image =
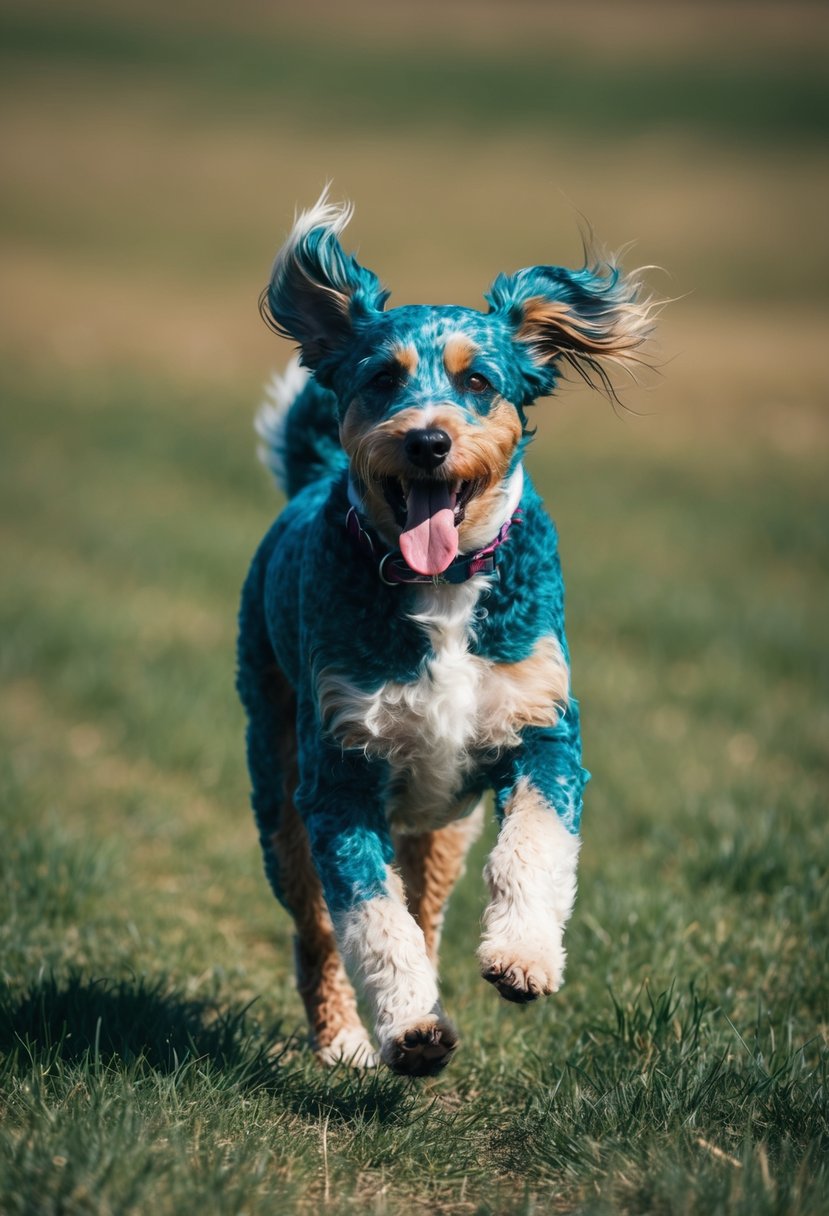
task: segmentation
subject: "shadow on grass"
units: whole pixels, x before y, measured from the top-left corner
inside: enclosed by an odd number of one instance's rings
[[[250,1007],[222,1008],[212,1002],[187,999],[171,989],[166,979],[91,980],[75,974],[62,981],[50,976],[39,979],[22,995],[0,985],[0,1052],[13,1072],[15,1059],[47,1068],[59,1063],[84,1070],[103,1067],[140,1073],[182,1074],[193,1064],[211,1072],[217,1082],[246,1093],[265,1090],[294,1112],[310,1118],[399,1120],[421,1105],[419,1088],[380,1069],[360,1072],[344,1066],[323,1070],[299,1034],[284,1034],[279,1024],[266,1028],[250,1015]]]
[[[185,999],[171,991],[163,979],[90,980],[74,974],[61,983],[53,977],[37,980],[22,997],[0,991],[0,1051],[7,1053],[22,1045],[37,1051],[45,1050],[51,1057],[72,1064],[89,1057],[102,1062],[142,1063],[160,1072],[172,1072],[188,1059],[208,1059],[220,1067],[237,1066],[246,1048],[244,1026],[247,1011],[222,1012],[208,1002]]]

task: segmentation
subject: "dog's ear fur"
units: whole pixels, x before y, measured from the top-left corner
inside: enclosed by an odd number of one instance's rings
[[[630,370],[645,362],[640,352],[653,328],[652,319],[657,303],[643,294],[639,272],[624,274],[614,262],[588,258],[586,250],[585,265],[577,271],[555,266],[539,266],[523,269],[510,276],[499,275],[487,295],[491,313],[501,314],[512,328],[529,388],[526,403],[553,390],[563,363],[567,363],[591,386],[601,388],[615,400],[616,392],[602,361],[618,364]]]
[[[317,203],[297,217],[290,235],[276,256],[268,285],[260,297],[260,311],[268,326],[281,336],[294,339],[300,346],[302,364],[317,372],[318,378],[324,381],[351,336],[355,320],[381,310],[388,296],[376,276],[343,251],[338,238],[353,214],[352,204],[329,204],[327,186]]]

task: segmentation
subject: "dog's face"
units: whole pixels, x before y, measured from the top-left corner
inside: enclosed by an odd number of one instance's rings
[[[488,295],[489,313],[456,307],[409,306],[385,311],[386,295],[375,275],[344,254],[337,238],[350,217],[350,209],[331,206],[323,200],[300,217],[277,258],[262,302],[263,316],[276,331],[299,341],[302,362],[337,396],[342,444],[349,457],[352,478],[373,525],[389,542],[398,544],[408,564],[421,574],[441,574],[458,553],[477,549],[492,539],[492,526],[527,437],[525,407],[554,389],[563,361],[589,380],[594,373],[605,386],[608,380],[598,360],[633,361],[649,330],[650,301],[639,301],[639,283],[608,264],[574,270],[540,266],[497,278]]]
[[[511,343],[504,326],[469,309],[410,307],[385,312],[362,327],[334,379],[342,409],[341,436],[359,492],[375,526],[384,536],[397,542],[408,564],[423,575],[442,572],[460,551],[476,549],[490,540],[499,497],[522,441],[522,421],[514,405],[517,368],[510,366]]]

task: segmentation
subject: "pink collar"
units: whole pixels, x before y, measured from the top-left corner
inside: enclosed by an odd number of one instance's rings
[[[454,585],[465,582],[479,574],[493,574],[497,569],[497,551],[507,539],[512,525],[522,522],[522,512],[518,507],[502,526],[497,535],[487,546],[470,554],[459,555],[440,575],[424,575],[412,570],[405,561],[399,550],[386,550],[376,535],[365,527],[361,521],[356,509],[352,504],[346,514],[345,525],[347,533],[355,548],[377,565],[377,573],[382,582],[390,586],[415,584]]]

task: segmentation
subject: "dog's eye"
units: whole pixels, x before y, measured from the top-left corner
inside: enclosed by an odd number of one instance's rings
[[[465,386],[471,393],[480,394],[491,390],[492,386],[488,380],[484,376],[479,373],[471,373],[466,379]]]
[[[394,368],[384,368],[375,374],[369,382],[369,387],[377,391],[386,392],[390,391],[396,387],[400,381],[399,373]]]

